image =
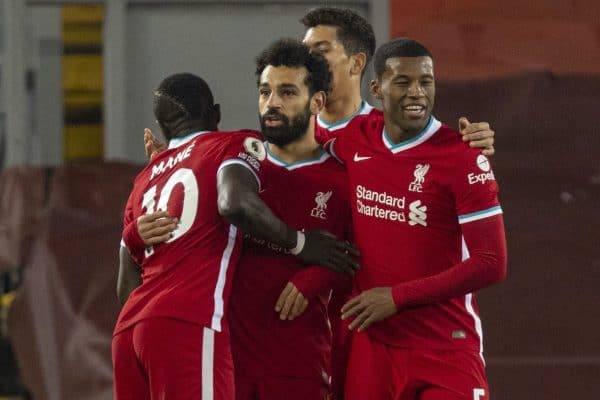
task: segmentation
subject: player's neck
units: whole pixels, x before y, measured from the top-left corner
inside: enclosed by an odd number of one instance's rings
[[[185,127],[181,129],[176,130],[172,135],[169,140],[172,139],[178,139],[183,138],[189,135],[197,132],[206,131],[216,131],[217,127],[214,125],[194,125],[189,127]]]
[[[341,96],[338,98],[334,98],[328,99],[325,107],[319,115],[320,118],[329,124],[333,124],[351,117],[359,111],[363,101],[360,92],[360,87],[358,90],[354,90],[349,96]]]
[[[284,146],[278,146],[272,143],[269,143],[269,149],[275,156],[288,163],[293,163],[312,159],[318,157],[322,152],[322,148],[316,141],[314,135],[314,118],[312,118],[309,129],[308,129],[307,133],[297,140]]]
[[[391,121],[391,120],[388,116],[384,115],[384,119],[385,127],[384,125],[385,133],[389,139],[393,144],[397,144],[411,139],[419,135],[427,125],[426,124],[421,127],[417,129],[411,130],[406,130]]]

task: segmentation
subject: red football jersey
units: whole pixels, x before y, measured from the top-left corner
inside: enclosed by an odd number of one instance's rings
[[[350,122],[352,122],[355,117],[359,116],[363,117],[367,115],[383,115],[381,111],[372,107],[370,104],[363,100],[359,109],[355,114],[341,121],[330,123],[322,119],[320,115],[317,114],[315,128],[315,137],[318,142],[322,144],[326,143],[330,139],[340,133],[344,133],[344,128],[346,128]]]
[[[229,224],[218,214],[216,178],[219,168],[235,163],[245,166],[254,174],[260,185],[262,172],[261,161],[265,155],[258,134],[252,131],[230,132],[199,132],[170,141],[169,149],[161,153],[146,166],[137,176],[126,209],[124,220],[125,226],[142,215],[160,210],[168,210],[170,215],[179,218],[180,224],[167,242],[145,249],[142,255],[132,251],[132,257],[142,266],[142,284],[132,292],[120,313],[115,329],[115,334],[125,329],[141,319],[152,317],[171,317],[199,324],[220,331],[227,329],[223,319],[231,287],[231,280],[241,252],[241,238],[235,226]]]
[[[468,251],[461,234],[461,224],[503,213],[497,199],[498,187],[487,157],[463,143],[459,134],[432,117],[424,130],[415,137],[394,145],[386,135],[381,112],[368,115],[355,117],[342,133],[328,143],[329,151],[345,164],[348,173],[351,196],[354,238],[361,252],[362,269],[355,275],[356,290],[361,291],[375,287],[387,287],[437,274],[468,258]],[[371,326],[367,331],[372,338],[391,345],[418,348],[481,351],[481,325],[473,294],[414,308],[404,309],[387,319]]]
[[[234,280],[229,312],[229,319],[231,330],[232,352],[237,373],[254,378],[282,376],[308,378],[327,379],[329,372],[329,358],[331,337],[326,308],[332,283],[340,279],[350,281],[349,275],[332,272],[322,267],[306,267],[286,250],[275,245],[246,235],[243,252]],[[265,143],[267,158],[261,167],[264,180],[269,182],[269,187],[261,192],[260,196],[279,218],[295,229],[324,229],[341,238],[348,237],[351,218],[349,206],[347,181],[343,166],[324,150],[316,159],[288,164],[268,151],[269,144]],[[306,272],[308,268],[316,268],[329,277],[329,285],[309,299],[309,305],[301,316],[291,321],[281,321],[278,313],[274,310],[278,297],[288,282],[298,274]]]

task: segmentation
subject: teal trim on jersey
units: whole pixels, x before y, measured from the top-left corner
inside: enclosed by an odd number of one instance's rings
[[[178,147],[192,140],[193,138],[202,134],[210,132],[211,131],[196,131],[198,132],[193,132],[181,137],[177,137],[170,140],[169,143],[168,148],[170,149]]]
[[[267,140],[264,142],[267,153],[272,158],[277,162],[275,163],[286,168],[295,168],[300,167],[306,164],[311,164],[322,160],[324,155],[329,155],[323,148],[319,155],[313,158],[306,160],[299,161],[291,163],[286,162],[271,152],[270,148],[270,144]]]
[[[414,137],[401,142],[396,144],[393,144],[386,131],[384,126],[383,134],[386,141],[386,145],[392,150],[412,143],[418,140],[423,136],[424,136],[432,124],[434,120],[433,116],[431,116],[425,128]]]
[[[496,211],[502,211],[501,206],[496,206],[491,208],[480,211],[462,215],[458,216],[459,221],[479,216],[486,214],[496,213]]]
[[[331,130],[331,129],[346,123],[350,121],[356,116],[361,114],[365,108],[367,104],[364,100],[362,100],[361,105],[357,111],[355,113],[348,117],[340,121],[332,123],[331,124],[321,118],[320,115],[317,115],[317,118],[321,126],[322,126],[327,129]]]

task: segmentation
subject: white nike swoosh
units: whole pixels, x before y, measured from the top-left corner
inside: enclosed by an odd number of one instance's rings
[[[355,153],[354,157],[354,161],[357,162],[367,160],[373,157],[367,156],[359,156],[358,153]]]

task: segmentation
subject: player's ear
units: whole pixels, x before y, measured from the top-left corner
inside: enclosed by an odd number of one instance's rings
[[[310,110],[313,115],[316,115],[320,113],[323,109],[325,105],[326,99],[326,93],[323,91],[316,91],[312,96],[310,102]]]
[[[160,121],[157,120],[156,122],[157,122],[163,134],[163,135],[167,141],[171,139],[172,137],[171,133],[168,127]]]
[[[379,100],[380,100],[384,99],[381,93],[381,87],[380,83],[378,79],[372,79],[370,83],[370,90],[373,97]]]
[[[351,56],[351,67],[350,72],[355,75],[361,75],[363,71],[366,66],[366,60],[367,58],[365,53],[363,52],[359,52]]]

